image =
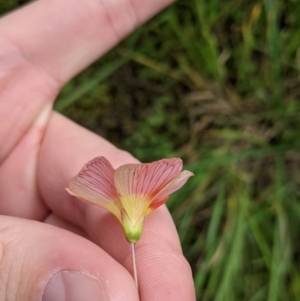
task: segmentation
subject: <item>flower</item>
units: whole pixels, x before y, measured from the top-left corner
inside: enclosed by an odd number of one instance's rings
[[[71,195],[75,196],[81,200],[99,206],[108,210],[119,220],[123,227],[126,238],[129,242],[133,243],[137,242],[140,238],[145,217],[155,209],[166,202],[170,194],[182,187],[193,173],[187,170],[181,171],[182,167],[182,160],[178,158],[164,159],[152,163],[138,164],[128,164],[121,166],[115,170],[110,163],[105,157],[96,157],[87,163],[81,170],[78,175],[72,178],[69,183],[69,188],[65,188]]]

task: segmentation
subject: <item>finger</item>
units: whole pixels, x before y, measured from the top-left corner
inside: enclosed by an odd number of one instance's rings
[[[173,222],[165,206],[163,206],[147,216],[144,226],[141,238],[136,244],[137,267],[139,282],[141,300],[146,301],[156,300],[189,301],[195,301],[195,296],[193,282],[190,266],[183,256],[178,238]],[[124,252],[128,247],[128,242],[125,240],[123,231],[118,221],[111,215],[105,213],[92,205],[88,205],[84,214],[84,225],[90,239],[106,250],[114,258],[128,269],[132,274],[132,260],[128,253]]]
[[[139,162],[128,153],[117,148],[106,140],[78,125],[57,113],[53,112],[50,119],[43,141],[40,151],[37,167],[37,183],[42,197],[51,210],[70,221],[78,224],[81,223],[82,202],[73,202],[73,199],[69,197],[65,190],[71,177],[77,174],[83,165],[88,161],[97,156],[104,156],[112,163],[115,168],[126,163],[134,163]]]
[[[19,49],[23,57],[34,65],[44,70],[60,83],[65,82],[104,53],[115,45],[138,26],[166,6],[171,3],[171,0],[92,0],[58,0],[54,1],[46,0],[36,2],[3,18],[0,24],[0,34]]]
[[[72,223],[65,220],[58,216],[54,213],[51,213],[45,218],[44,223],[58,227],[62,229],[67,230],[73,233],[81,236],[85,238],[88,238],[86,231],[84,230],[80,227]]]
[[[1,216],[0,221],[0,247],[1,252],[0,263],[0,279],[1,283],[0,300],[21,301],[53,301],[68,300],[77,301],[131,300],[138,301],[138,296],[136,288],[130,274],[106,253],[94,244],[83,238],[64,230],[37,222]]]
[[[90,238],[130,270],[130,257],[128,253],[123,251],[128,249],[128,244],[125,239],[122,229],[119,223],[111,214],[100,208],[88,205],[67,194],[64,189],[68,183],[69,179],[75,175],[85,163],[94,157],[104,155],[113,164],[115,168],[122,164],[135,162],[133,158],[123,153],[104,140],[73,123],[58,114],[54,114],[51,119],[45,135],[40,155],[38,178],[41,193],[50,208],[59,215],[83,227],[87,232]],[[195,300],[192,278],[190,268],[182,254],[178,237],[174,225],[166,208],[162,206],[147,218],[142,238],[137,245],[138,262],[142,296],[144,301],[151,300],[185,300],[190,301]],[[57,145],[66,146],[58,148]]]

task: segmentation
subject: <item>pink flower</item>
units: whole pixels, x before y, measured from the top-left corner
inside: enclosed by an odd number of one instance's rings
[[[145,217],[155,209],[166,202],[170,194],[182,187],[193,174],[189,171],[181,171],[182,167],[182,160],[178,158],[164,159],[152,163],[140,164],[129,164],[121,166],[115,170],[110,163],[105,157],[96,157],[84,166],[77,176],[71,179],[67,191],[71,194],[86,202],[88,202],[106,209],[116,216],[124,228],[125,236],[128,241],[133,243],[138,241],[140,237]]]

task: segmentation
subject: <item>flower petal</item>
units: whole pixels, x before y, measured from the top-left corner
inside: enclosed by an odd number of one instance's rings
[[[184,170],[172,181],[159,192],[156,196],[151,203],[150,208],[151,209],[153,210],[161,205],[166,202],[170,194],[171,194],[182,187],[187,181],[190,177],[194,175],[191,171]]]
[[[127,199],[133,196],[137,196],[141,199],[151,199],[157,195],[164,187],[177,177],[180,172],[182,168],[182,163],[181,159],[177,158],[173,158],[171,159],[165,159],[151,163],[143,164],[132,164],[124,165],[118,168],[115,172],[114,178],[115,186],[118,192],[121,199]]]
[[[69,183],[69,189],[66,190],[71,194],[76,196],[82,200],[99,206],[104,208],[108,210],[114,214],[120,220],[120,212],[118,208],[118,204],[119,200],[118,195],[114,186],[114,170],[112,166],[108,160],[104,157],[97,157],[87,163],[81,170],[78,175],[71,179]]]
[[[151,212],[157,208],[165,203],[166,203],[169,198],[169,196],[164,197],[166,198],[159,198],[155,203],[151,203],[147,210],[146,215],[150,214]]]

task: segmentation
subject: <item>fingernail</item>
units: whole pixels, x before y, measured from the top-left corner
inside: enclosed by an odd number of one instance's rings
[[[108,301],[105,291],[103,282],[82,272],[69,270],[63,270],[53,275],[48,282],[43,292],[42,301]]]

